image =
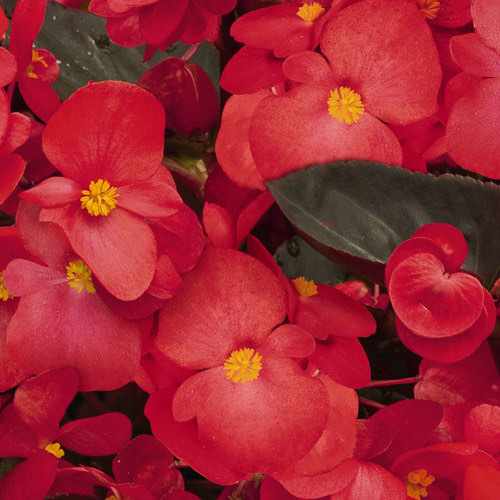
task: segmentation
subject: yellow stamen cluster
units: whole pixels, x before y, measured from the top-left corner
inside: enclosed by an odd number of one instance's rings
[[[5,271],[1,271],[3,272],[0,272],[0,299],[4,302],[5,302],[10,299],[14,298],[14,297],[7,289],[4,283],[4,279]]]
[[[117,206],[117,201],[116,199],[119,195],[116,187],[111,187],[109,182],[99,178],[97,182],[91,181],[88,190],[82,190],[83,195],[80,199],[82,209],[87,209],[88,213],[93,216],[108,216],[111,211]]]
[[[440,8],[440,2],[435,0],[414,0],[415,3],[425,17],[431,20],[436,19],[437,15]]]
[[[260,370],[262,369],[262,356],[252,348],[243,348],[238,350],[233,351],[228,359],[225,361],[224,366],[227,378],[234,383],[252,381],[258,378]]]
[[[32,64],[28,65],[25,71],[26,76],[33,79],[39,79],[38,75],[34,72],[34,68],[33,63],[38,62],[39,62],[46,68],[48,67],[48,63],[45,61],[44,57],[40,55],[40,52],[34,49],[32,51]]]
[[[82,260],[78,259],[79,260],[71,261],[66,267],[67,274],[66,276],[70,287],[78,289],[78,292],[82,292],[83,288],[89,293],[95,293],[96,291],[92,281],[92,272]]]
[[[64,450],[61,447],[60,443],[56,442],[49,444],[45,447],[45,451],[53,455],[57,458],[62,458],[65,454]]]
[[[302,276],[292,280],[294,287],[301,297],[307,297],[315,295],[318,293],[317,287],[313,280],[306,280],[304,276]]]
[[[428,474],[426,470],[420,469],[408,473],[407,478],[405,482],[408,497],[409,497],[415,500],[419,500],[428,496],[427,487],[435,481],[435,477]]]
[[[330,92],[330,96],[327,102],[329,114],[341,123],[344,122],[349,125],[358,122],[360,115],[364,114],[365,110],[364,105],[361,100],[361,96],[350,88],[341,86]]]
[[[306,2],[297,10],[297,15],[304,20],[311,23],[313,22],[324,14],[325,10],[326,9],[317,2],[313,2],[311,5]]]

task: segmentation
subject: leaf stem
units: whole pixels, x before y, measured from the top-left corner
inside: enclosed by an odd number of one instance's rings
[[[400,379],[384,380],[375,380],[371,381],[367,387],[379,387],[399,385],[410,384],[414,384],[418,382],[419,378],[416,376],[414,377],[409,377]]]

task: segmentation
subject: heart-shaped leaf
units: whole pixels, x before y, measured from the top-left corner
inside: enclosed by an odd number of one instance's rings
[[[430,222],[443,222],[454,225],[464,234],[468,243],[468,255],[463,268],[479,275],[488,288],[498,276],[500,264],[500,187],[492,183],[485,183],[458,175],[446,174],[439,177],[410,172],[404,169],[367,161],[345,161],[313,166],[266,183],[283,212],[299,231],[319,243],[319,247],[327,247],[372,263],[385,263],[392,252],[401,242],[411,237],[418,228]]]

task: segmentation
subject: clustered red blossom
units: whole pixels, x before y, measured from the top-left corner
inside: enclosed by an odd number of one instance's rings
[[[142,75],[137,84],[115,81],[89,82],[62,102],[52,86],[59,76],[58,55],[34,46],[45,16],[46,0],[19,0],[11,18],[9,39],[0,50],[0,211],[15,222],[0,229],[0,500],[35,500],[66,495],[113,500],[194,500],[200,496],[186,490],[182,469],[190,468],[219,487],[220,499],[320,500],[487,500],[497,498],[500,487],[500,377],[489,341],[498,315],[494,298],[479,277],[464,268],[469,244],[460,229],[438,221],[423,226],[394,248],[385,265],[385,289],[359,281],[323,285],[303,276],[286,276],[271,254],[276,245],[251,233],[264,215],[272,217],[273,198],[265,183],[313,164],[352,159],[379,162],[425,173],[442,164],[500,180],[500,29],[500,6],[490,0],[341,0],[258,2],[227,0],[123,0],[57,0],[105,18],[111,40],[127,48],[146,44],[145,59],[175,43],[221,42],[224,27],[240,45],[223,69],[219,85],[231,94],[220,113],[217,91],[204,70],[186,57],[168,57]],[[359,390],[395,385],[400,381],[372,381],[374,362],[366,346],[374,339],[381,316],[389,322],[402,351],[420,356],[413,397],[385,405],[361,396]],[[170,137],[208,131],[219,126],[207,177],[194,176],[167,156]],[[188,201],[189,181],[202,184],[197,202]],[[133,411],[113,400],[126,386]],[[0,37],[4,37],[10,22],[0,8]]]

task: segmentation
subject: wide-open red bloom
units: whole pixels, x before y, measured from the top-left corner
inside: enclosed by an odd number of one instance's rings
[[[286,314],[285,294],[276,278],[266,267],[251,257],[233,250],[208,249],[195,269],[185,276],[183,291],[167,303],[161,311],[157,345],[164,354],[183,367],[202,370],[185,380],[172,398],[172,390],[159,391],[151,395],[146,411],[156,437],[175,454],[211,480],[224,484],[229,484],[248,477],[248,473],[261,472],[268,473],[288,467],[306,454],[319,439],[326,425],[329,411],[328,390],[320,380],[306,375],[294,359],[308,356],[314,349],[314,340],[307,332],[293,325],[279,325]],[[333,392],[347,389],[335,385]],[[283,442],[290,443],[284,449]]]
[[[417,121],[435,112],[437,108],[437,96],[441,80],[441,72],[437,51],[428,26],[418,10],[412,3],[395,0],[366,0],[347,6],[325,25],[320,46],[326,60],[317,53],[307,51],[294,54],[286,59],[283,68],[285,75],[297,85],[285,94],[268,97],[259,103],[253,114],[250,125],[250,146],[256,165],[265,180],[278,178],[289,172],[314,163],[348,159],[365,159],[400,165],[402,157],[399,141],[384,122],[401,125]]]
[[[20,298],[18,306],[7,327],[7,353],[17,364],[30,373],[36,373],[47,369],[71,366],[78,370],[82,390],[109,390],[118,388],[130,381],[139,365],[141,350],[141,335],[137,324],[123,318],[112,311],[104,304],[95,288],[96,283],[89,269],[79,256],[74,253],[60,227],[50,223],[40,223],[37,218],[40,207],[23,201],[18,211],[17,224],[25,244],[45,265],[22,258],[13,259],[7,266],[4,283],[10,294]]]
[[[134,85],[121,82],[102,82],[88,85],[79,90],[64,103],[48,123],[43,134],[43,145],[46,156],[65,177],[52,177],[30,190],[21,194],[22,198],[42,206],[40,220],[55,223],[62,227],[76,253],[81,257],[107,290],[118,299],[128,301],[136,299],[151,287],[158,298],[172,295],[172,278],[176,284],[180,279],[170,259],[163,259],[164,252],[149,221],[161,229],[185,206],[176,191],[170,176],[160,165],[163,154],[164,112],[160,103],[148,92]]]

